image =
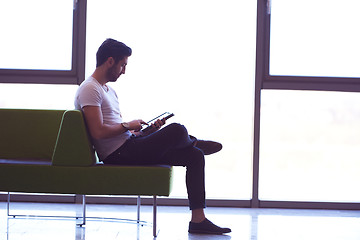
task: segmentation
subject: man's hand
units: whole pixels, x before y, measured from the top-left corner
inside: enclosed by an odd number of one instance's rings
[[[148,127],[145,130],[147,131],[142,131],[142,135],[145,136],[155,132],[161,128],[166,122],[167,121],[163,118],[164,119],[159,119],[157,120]]]
[[[140,131],[142,128],[142,126],[143,124],[148,125],[147,123],[140,119],[136,120],[134,120],[127,123],[128,125],[128,130],[134,130],[136,132]]]
[[[152,127],[158,129],[156,130],[160,129],[165,123],[167,121],[163,118],[164,119],[160,119],[156,120],[153,124],[151,124]]]

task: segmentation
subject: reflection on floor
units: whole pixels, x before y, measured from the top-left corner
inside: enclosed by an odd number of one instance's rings
[[[189,213],[187,207],[168,207],[158,206],[158,223],[159,231],[157,240],[249,240],[254,239],[261,240],[266,239],[283,240],[311,239],[342,240],[360,240],[360,211],[312,210],[257,209],[231,208],[207,208],[206,213],[208,218],[218,225],[232,228],[232,234],[216,236],[187,234],[187,230],[189,218]],[[152,208],[148,206],[141,206],[141,219],[150,223],[142,226],[137,224],[122,221],[89,219],[84,227],[76,227],[75,219],[51,218],[29,218],[25,217],[7,218],[6,203],[0,202],[0,240],[13,240],[72,239],[79,240],[102,239],[106,240],[119,239],[128,239],[137,240],[152,239]],[[11,203],[10,214],[73,216],[77,208],[74,204],[17,203]],[[98,216],[112,218],[136,219],[136,206],[98,205],[87,205],[87,216]]]

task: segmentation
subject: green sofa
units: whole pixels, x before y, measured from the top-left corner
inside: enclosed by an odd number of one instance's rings
[[[55,193],[89,195],[133,195],[140,196],[145,195],[154,197],[156,204],[156,196],[169,196],[171,190],[172,166],[115,166],[104,165],[98,162],[89,138],[81,111],[75,110],[37,110],[15,109],[0,109],[0,191],[11,192],[42,193]]]

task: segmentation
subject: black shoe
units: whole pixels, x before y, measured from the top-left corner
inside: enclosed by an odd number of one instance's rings
[[[195,146],[196,147],[201,149],[204,153],[204,155],[208,155],[213,154],[221,150],[222,148],[222,144],[217,142],[205,140],[197,140]]]
[[[199,223],[195,223],[191,222],[189,224],[189,228],[188,232],[190,233],[203,234],[215,234],[220,235],[226,233],[230,233],[232,229],[228,228],[222,228],[217,226],[207,219],[205,219],[205,220]]]

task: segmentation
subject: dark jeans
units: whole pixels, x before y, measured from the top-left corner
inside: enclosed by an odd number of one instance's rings
[[[124,145],[110,155],[104,160],[104,164],[129,165],[145,165],[164,164],[174,166],[182,166],[186,167],[186,184],[188,195],[190,210],[194,209],[205,208],[205,190],[204,173],[205,161],[203,151],[193,146],[195,140],[189,137],[187,130],[184,126],[176,123],[172,123],[158,131],[147,136],[135,137],[130,138]]]

